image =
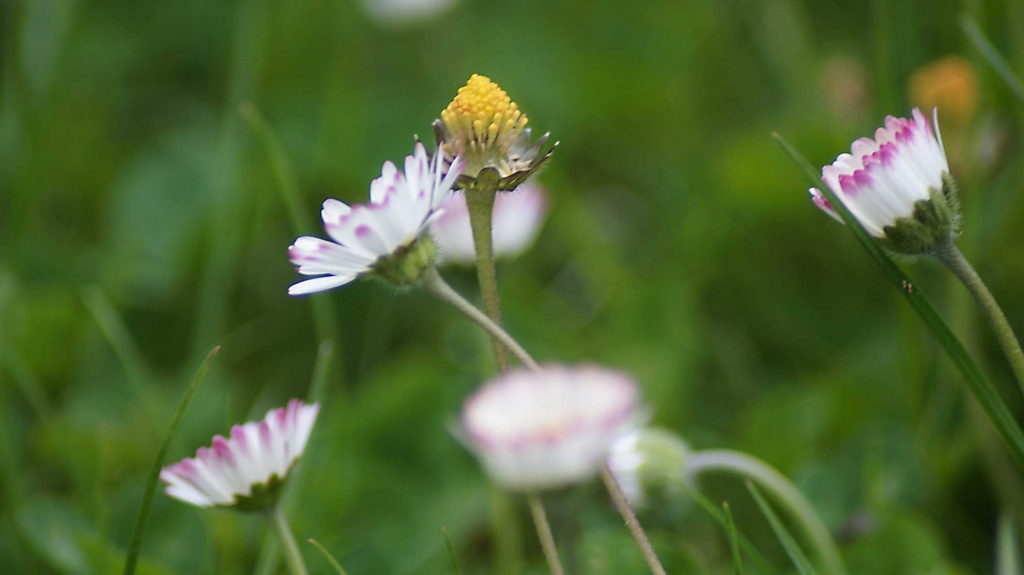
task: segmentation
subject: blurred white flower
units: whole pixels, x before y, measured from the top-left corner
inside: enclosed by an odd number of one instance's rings
[[[535,240],[547,214],[548,198],[542,187],[529,180],[512,192],[497,194],[495,198],[492,229],[494,255],[498,258],[514,257],[527,250]],[[439,250],[438,263],[475,264],[475,251],[465,194],[453,193],[445,198],[440,207],[443,213],[432,221],[430,229]]]
[[[462,425],[472,449],[497,484],[507,489],[531,491],[561,487],[587,478],[596,473],[604,461],[612,442],[636,423],[640,409],[639,391],[635,381],[625,373],[597,366],[574,367],[550,365],[537,372],[522,370],[511,370],[488,382],[465,401],[462,411]]]
[[[686,476],[686,461],[690,452],[685,442],[670,432],[658,429],[646,428],[629,432],[616,440],[612,445],[607,462],[609,467],[630,503],[637,507],[650,506],[670,501],[682,494],[682,485]]]
[[[915,107],[912,119],[887,117],[883,128],[876,130],[875,139],[861,138],[852,143],[851,152],[839,155],[833,164],[822,168],[822,179],[843,202],[852,214],[871,235],[887,241],[889,247],[904,253],[919,253],[934,248],[936,243],[947,239],[957,231],[959,203],[949,169],[937,123],[937,109],[931,122]],[[816,188],[811,188],[810,193],[815,204],[835,219],[842,221],[823,193]]]
[[[422,144],[417,143],[414,154],[406,158],[404,175],[389,161],[383,165],[381,177],[371,182],[369,204],[349,206],[337,200],[329,199],[324,202],[321,214],[326,230],[333,242],[307,236],[298,238],[289,249],[289,255],[299,274],[324,276],[294,284],[288,289],[290,295],[300,295],[327,290],[344,285],[365,274],[371,273],[400,285],[413,281],[420,270],[431,264],[436,251],[432,241],[419,242],[431,220],[439,215],[437,209],[459,175],[463,163],[457,158],[448,169],[447,174],[442,173],[444,166],[438,153],[431,160]]]
[[[456,0],[362,0],[362,4],[369,15],[378,22],[387,26],[400,27],[427,21],[449,10],[456,4]]]
[[[270,410],[262,421],[236,425],[231,429],[230,440],[218,435],[213,438],[211,447],[198,448],[196,456],[165,467],[159,477],[167,483],[166,492],[169,496],[200,507],[235,506],[243,510],[262,509],[275,504],[280,488],[291,468],[303,452],[319,410],[319,403],[308,405],[294,398],[286,407]]]

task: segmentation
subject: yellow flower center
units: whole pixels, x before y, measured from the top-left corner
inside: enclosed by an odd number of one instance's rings
[[[528,119],[500,86],[487,77],[475,74],[469,80],[466,85],[459,89],[455,98],[440,115],[454,140],[450,143],[456,151],[468,155],[484,155],[507,153],[509,147],[526,126]]]

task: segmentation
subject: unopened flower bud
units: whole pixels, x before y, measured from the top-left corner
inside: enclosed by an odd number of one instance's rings
[[[608,465],[629,501],[637,507],[651,507],[663,502],[670,502],[679,498],[683,491],[682,486],[686,478],[686,462],[690,452],[687,444],[673,433],[659,429],[647,428],[631,432],[621,437],[612,445],[608,459]]]

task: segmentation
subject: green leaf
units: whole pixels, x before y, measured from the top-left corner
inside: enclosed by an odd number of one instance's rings
[[[693,487],[684,482],[680,484],[682,488],[702,509],[732,537],[734,533],[740,547],[757,566],[759,572],[770,573],[775,572],[770,563],[757,549],[748,538],[731,523],[731,517],[727,518],[725,514],[716,507],[712,502]]]
[[[802,575],[815,575],[816,572],[807,557],[771,507],[751,481],[747,480],[746,485],[752,495],[794,564]]]
[[[336,559],[318,542],[314,539],[310,537],[307,541],[319,550],[339,575],[347,575],[347,573]]]
[[[962,375],[971,391],[995,426],[1018,466],[1024,471],[1024,434],[1003,399],[970,357],[964,347],[919,288],[913,282],[893,261],[873,237],[868,233],[831,189],[825,185],[807,160],[776,132],[773,136],[783,149],[805,173],[813,185],[823,192],[834,209],[862,246],[874,260],[886,278],[901,294],[923,321]]]
[[[441,531],[442,531],[449,556],[451,560],[454,572],[458,575],[463,575],[450,537],[447,528],[442,527]]]
[[[1024,103],[1024,81],[1013,72],[1012,68],[987,37],[977,24],[974,19],[967,15],[963,15],[960,20],[961,26],[969,39],[993,68],[1023,105]]]
[[[734,522],[728,502],[722,502],[723,511],[727,524],[727,532],[729,536],[731,551],[735,568],[736,575],[743,575],[742,558],[739,551],[737,529]]]
[[[220,348],[218,345],[210,351],[195,375],[175,413],[170,427],[166,436],[158,451],[149,475],[140,510],[133,529],[131,540],[123,571],[124,575],[133,575],[135,572],[143,536],[165,456],[171,441],[182,419],[184,414]]]
[[[1024,572],[1024,567],[1021,560],[1016,530],[1013,523],[1012,514],[1008,513],[1003,513],[1000,518],[998,530],[996,566],[996,575],[1018,575]]]

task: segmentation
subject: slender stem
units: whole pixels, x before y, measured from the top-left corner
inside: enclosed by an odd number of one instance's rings
[[[557,550],[555,542],[545,510],[540,499],[536,494],[530,493],[527,497],[528,502],[546,560],[553,575],[563,575],[564,571]]]
[[[497,324],[501,325],[500,301],[497,285],[492,233],[493,208],[497,191],[494,187],[478,180],[478,184],[466,189],[465,194],[475,249],[477,275],[486,314]],[[499,338],[493,336],[492,341],[495,359],[500,372],[508,368],[507,352]]]
[[[667,575],[665,570],[657,556],[650,541],[635,514],[629,505],[628,501],[620,486],[608,466],[604,465],[601,470],[601,475],[615,506],[624,520],[626,525],[642,553],[653,575]]]
[[[459,294],[444,281],[434,268],[430,268],[422,274],[420,285],[444,301],[450,304],[484,329],[505,348],[512,352],[522,363],[532,370],[539,371],[539,366],[521,346],[500,326]]]
[[[275,507],[267,512],[267,519],[280,541],[286,560],[291,575],[306,575],[307,571],[300,552],[282,511],[279,505]]]
[[[706,450],[692,453],[686,463],[688,472],[694,476],[706,471],[720,471],[736,474],[754,481],[772,495],[796,519],[807,538],[813,545],[817,554],[830,575],[845,575],[846,570],[837,547],[829,530],[803,495],[785,476],[763,461],[743,452],[728,450]]]
[[[980,304],[997,340],[1008,360],[1019,385],[1024,393],[1024,352],[1010,325],[1000,307],[979,276],[953,242],[950,240],[935,253],[937,259],[944,263],[967,288],[975,299]]]
[[[519,344],[501,328],[446,284],[434,268],[429,268],[421,277],[421,286],[452,305],[495,337],[529,368],[534,371],[540,371],[539,366]],[[625,495],[606,466],[602,470],[602,477],[612,499],[617,508],[655,575],[664,575],[665,573],[641,525],[629,505]],[[550,533],[550,527],[546,522],[546,515],[534,512],[534,518],[539,536],[543,544],[546,532]]]

